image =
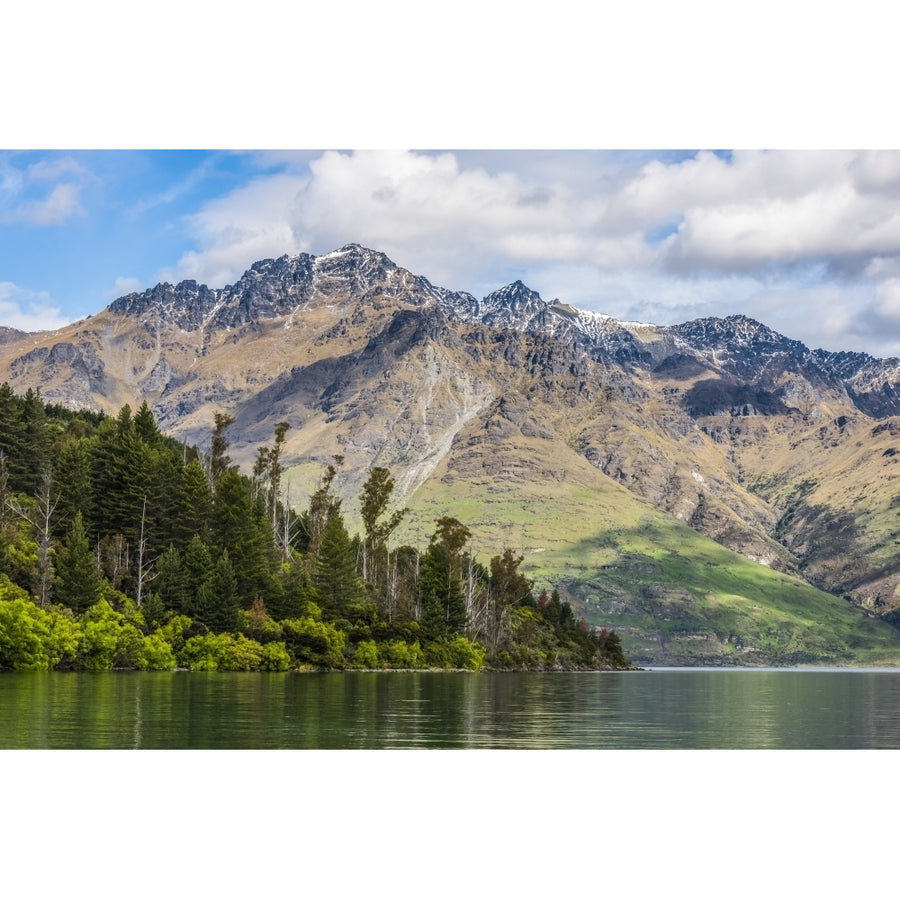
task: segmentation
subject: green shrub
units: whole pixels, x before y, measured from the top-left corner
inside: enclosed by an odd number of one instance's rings
[[[483,668],[486,654],[484,648],[461,635],[457,635],[450,643],[448,649],[452,667],[464,669],[479,670]]]
[[[291,659],[284,642],[271,642],[263,645],[262,650],[260,668],[264,671],[288,671],[291,667]]]
[[[44,671],[54,668],[62,662],[74,662],[77,654],[81,633],[77,622],[54,608],[44,610],[35,605],[21,589],[3,578],[0,582],[0,669]]]
[[[84,668],[94,671],[106,671],[116,668],[138,667],[142,660],[144,645],[144,636],[136,626],[126,621],[124,615],[114,610],[105,599],[101,599],[87,610],[83,617],[82,627],[83,631],[79,647],[79,661]]]
[[[370,640],[359,642],[351,658],[351,662],[354,668],[374,669],[379,667],[379,657],[377,647],[374,641]]]
[[[287,619],[281,623],[285,645],[298,662],[329,668],[342,668],[344,664],[343,650],[346,644],[346,634],[331,624],[308,618]]]
[[[157,632],[144,637],[143,643],[144,645],[139,668],[152,671],[162,671],[175,669],[177,665],[176,657],[173,649]]]

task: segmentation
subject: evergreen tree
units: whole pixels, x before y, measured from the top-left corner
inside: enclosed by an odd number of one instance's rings
[[[95,525],[100,535],[121,534],[133,544],[144,501],[148,497],[152,471],[152,456],[150,448],[142,442],[136,431],[129,406],[125,404],[116,419],[102,425],[98,430],[92,469],[95,505]]]
[[[488,629],[489,647],[492,653],[496,652],[504,638],[509,638],[509,618],[511,609],[531,599],[532,582],[525,577],[518,569],[524,557],[514,555],[508,547],[502,556],[493,557],[490,564],[490,574]]]
[[[232,470],[236,471],[236,467],[232,467],[230,458],[227,454],[228,443],[226,433],[227,429],[236,421],[233,416],[218,411],[214,415],[214,422],[215,426],[211,444],[210,457],[210,480],[214,487],[225,473]]]
[[[154,582],[154,590],[158,595],[165,607],[181,614],[185,614],[189,603],[186,580],[180,553],[177,548],[171,547],[160,555],[156,564],[156,578]]]
[[[25,481],[26,462],[23,450],[24,438],[23,403],[13,392],[7,382],[0,386],[0,451],[5,457],[9,481],[8,488],[11,492],[27,492]]]
[[[218,631],[234,630],[237,626],[237,614],[239,607],[237,578],[227,552],[222,553],[214,565],[209,582],[209,605],[207,609],[198,609],[198,616],[212,629]]]
[[[322,534],[319,550],[316,556],[313,583],[317,590],[323,608],[336,612],[344,611],[350,604],[359,602],[365,598],[365,586],[357,571],[355,554],[338,505],[328,519]]]
[[[202,618],[201,611],[209,612],[213,605],[211,579],[213,568],[213,560],[207,543],[196,534],[189,543],[181,558],[185,595],[185,605],[183,612],[189,616]]]
[[[56,559],[56,599],[79,614],[97,601],[99,594],[100,580],[95,557],[91,549],[84,527],[82,515],[77,512]]]
[[[178,547],[184,549],[194,535],[208,536],[210,516],[212,507],[212,495],[207,478],[199,461],[195,458],[181,468],[174,492],[176,499],[172,525],[172,542]]]
[[[60,490],[57,512],[58,528],[62,529],[58,536],[62,536],[65,528],[73,522],[76,514],[81,511],[86,530],[93,520],[94,494],[91,475],[91,458],[90,441],[85,439],[67,441],[59,451],[55,469],[55,478]]]
[[[146,401],[144,401],[134,417],[134,424],[135,430],[139,438],[151,448],[157,448],[161,446],[163,442],[163,438],[157,426],[155,418]]]
[[[39,490],[45,471],[50,467],[50,444],[46,429],[46,412],[40,393],[29,388],[22,404],[22,425],[20,451],[23,466],[21,492],[35,495]]]
[[[463,573],[463,549],[470,536],[470,530],[455,518],[443,517],[437,521],[437,528],[423,558],[419,585],[422,621],[438,634],[447,636],[458,633],[465,627],[467,619],[465,597],[462,589]]]
[[[227,551],[238,580],[238,591],[242,605],[248,605],[257,596],[265,593],[270,583],[274,542],[263,510],[252,502],[249,480],[230,468],[220,478],[217,484],[213,503],[212,540],[219,551]]]
[[[466,623],[465,601],[460,580],[451,554],[447,546],[439,541],[432,541],[422,559],[419,587],[422,623],[436,635],[448,637],[458,633],[463,629]]]

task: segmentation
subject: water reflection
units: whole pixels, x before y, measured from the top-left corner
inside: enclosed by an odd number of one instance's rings
[[[5,673],[0,676],[0,747],[49,748],[241,749],[496,748],[699,748],[900,748],[900,672],[662,670],[637,673],[348,673],[344,674],[156,673]]]

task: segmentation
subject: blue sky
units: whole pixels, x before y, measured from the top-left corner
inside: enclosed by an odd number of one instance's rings
[[[892,151],[702,151],[470,150],[280,151],[128,150],[72,151],[0,151],[0,324],[31,330],[51,328],[96,312],[121,294],[191,277],[216,288],[234,281],[256,259],[301,252],[320,254],[352,241],[387,253],[395,262],[443,286],[481,295],[519,278],[544,296],[625,319],[666,324],[707,315],[748,314],[816,348],[865,350],[876,355],[900,355],[900,153]]]
[[[296,252],[323,253],[352,241],[369,246],[436,284],[480,295],[519,278],[543,296],[626,319],[666,324],[703,316],[744,313],[812,346],[900,356],[900,154],[893,150],[849,151],[843,147],[897,148],[893,30],[869,27],[883,15],[875,0],[859,0],[849,18],[841,6],[817,8],[814,23],[802,7],[762,0],[736,25],[730,9],[709,0],[608,6],[588,23],[582,3],[560,0],[547,12],[460,0],[451,15],[425,17],[411,0],[296,7],[260,0],[250,10],[163,0],[141,20],[110,20],[107,0],[48,1],[6,10],[0,80],[6,87],[0,124],[0,323],[35,331],[95,313],[124,292],[191,277],[216,288],[233,281],[256,259]],[[770,147],[772,151],[665,149],[697,147]],[[426,150],[308,150],[303,148],[422,148]]]

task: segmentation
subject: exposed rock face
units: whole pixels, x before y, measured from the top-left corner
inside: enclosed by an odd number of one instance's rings
[[[470,294],[437,287],[374,251],[352,244],[319,257],[303,254],[255,262],[234,285],[214,290],[190,280],[123,296],[97,315],[50,334],[0,329],[0,378],[20,392],[37,387],[48,400],[109,410],[148,400],[162,428],[204,447],[208,443],[215,410],[234,414],[231,456],[249,468],[259,445],[270,440],[276,421],[290,422],[284,462],[297,467],[345,457],[345,495],[352,500],[371,465],[389,466],[405,499],[437,477],[465,492],[468,479],[515,471],[519,484],[556,490],[562,475],[547,459],[576,457],[628,492],[690,527],[770,567],[803,575],[821,587],[848,593],[878,614],[890,615],[897,606],[900,564],[893,547],[898,523],[894,497],[900,461],[900,361],[809,349],[744,316],[702,319],[670,327],[628,323],[545,300],[518,280],[478,300]]]

